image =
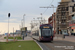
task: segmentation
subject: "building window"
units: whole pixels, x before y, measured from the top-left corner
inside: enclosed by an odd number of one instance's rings
[[[62,12],[61,15],[64,16],[65,14],[65,12]]]
[[[63,23],[63,20],[61,20],[61,23]]]
[[[65,9],[65,7],[61,7],[63,8],[60,10],[64,11]]]
[[[73,32],[73,29],[72,30]]]
[[[58,19],[58,16],[57,17]]]
[[[72,18],[70,15],[68,19],[71,20]]]
[[[75,12],[75,7],[73,6],[72,8],[72,12]]]
[[[66,20],[63,21],[66,22]]]
[[[66,11],[68,11],[68,7],[66,7]]]

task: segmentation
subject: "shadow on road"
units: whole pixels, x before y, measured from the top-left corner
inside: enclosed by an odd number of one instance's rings
[[[53,43],[53,41],[39,41],[42,43]]]
[[[53,43],[53,41],[40,41],[36,39],[32,38],[35,40],[41,43]]]

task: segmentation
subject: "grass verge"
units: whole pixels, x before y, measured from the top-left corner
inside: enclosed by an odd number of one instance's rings
[[[0,50],[41,50],[39,46],[33,41],[18,41],[16,42],[7,42],[9,43],[4,42],[0,42]]]
[[[15,37],[16,40],[16,38],[19,39],[23,39],[20,37]],[[8,37],[8,39],[13,39],[13,37]],[[3,38],[6,39],[6,37]]]

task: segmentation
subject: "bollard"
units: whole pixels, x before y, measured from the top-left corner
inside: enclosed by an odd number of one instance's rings
[[[8,35],[6,38],[6,42],[8,42]]]

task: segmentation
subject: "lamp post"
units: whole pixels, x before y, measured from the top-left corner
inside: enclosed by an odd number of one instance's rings
[[[10,13],[8,13],[8,32],[6,40],[6,42],[8,42],[8,38],[9,30],[9,23]]]
[[[42,12],[41,15],[41,24],[43,24],[42,21]]]
[[[21,21],[21,28],[23,28],[23,18]]]
[[[33,18],[34,22],[34,26],[36,25],[35,22],[36,24],[35,19],[36,18]]]
[[[23,16],[23,27],[25,27],[25,13]]]
[[[23,36],[23,41],[24,39],[23,28],[23,24],[24,20],[22,18],[21,22],[22,28],[21,26],[22,32],[21,33]]]

